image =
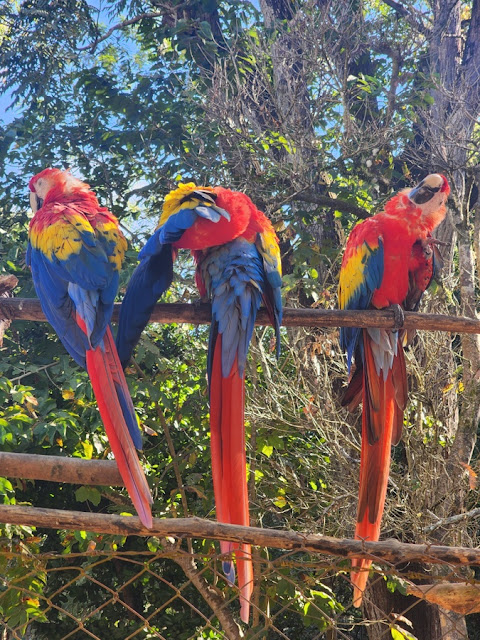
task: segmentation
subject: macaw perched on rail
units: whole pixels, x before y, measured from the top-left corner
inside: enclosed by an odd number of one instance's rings
[[[29,184],[31,205],[34,215],[30,223],[27,256],[37,294],[46,317],[75,361],[88,371],[108,438],[120,472],[133,503],[143,524],[148,528],[152,528],[151,495],[144,473],[137,456],[136,449],[142,449],[141,437],[134,409],[109,325],[118,286],[119,274],[127,244],[116,219],[106,208],[100,206],[96,197],[87,184],[74,177],[67,171],[48,168],[32,178]]]
[[[431,234],[446,215],[446,202],[450,189],[445,176],[431,173],[412,189],[402,191],[387,202],[383,211],[356,225],[349,237],[342,262],[339,285],[339,305],[341,309],[383,309],[392,307],[403,323],[403,310],[415,310],[433,275],[437,250]],[[384,508],[390,464],[391,444],[397,444],[401,436],[404,412],[407,402],[408,387],[403,347],[406,337],[404,331],[396,329],[342,328],[340,332],[341,346],[347,353],[350,378],[343,402],[352,411],[363,401],[359,498],[355,539],[374,541],[379,539],[381,520]],[[353,559],[351,580],[354,586],[354,606],[360,606],[368,577],[371,560]],[[351,372],[352,357],[355,361],[355,370]]]
[[[279,349],[279,329],[282,317],[280,252],[276,235],[270,222],[245,194],[218,187],[200,187],[189,183],[181,185],[166,196],[158,228],[139,254],[140,262],[130,281],[121,307],[117,345],[122,365],[127,363],[158,299],[171,283],[173,275],[173,261],[179,248],[190,249],[196,262],[196,282],[201,295],[212,300],[212,314],[208,359],[212,469],[217,518],[220,522],[249,525],[244,418],[244,379],[247,353],[258,309],[264,301],[276,330],[277,354]],[[250,545],[221,542],[221,551],[225,554],[235,551],[241,597],[241,619],[248,623],[253,580],[253,568]],[[224,562],[224,570],[230,582],[234,582],[235,574],[232,562]]]

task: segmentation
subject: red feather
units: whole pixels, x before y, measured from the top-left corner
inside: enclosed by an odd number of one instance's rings
[[[153,524],[150,506],[152,502],[149,488],[135,448],[126,424],[115,386],[115,380],[120,382],[129,394],[122,368],[119,361],[110,327],[107,327],[104,337],[105,351],[99,346],[94,350],[87,350],[86,355],[87,369],[112,451],[120,473],[141,521],[146,528],[151,528]],[[86,332],[85,324],[81,318],[77,316],[77,321],[82,330]]]
[[[222,336],[218,335],[214,349],[210,393],[210,417],[211,439],[212,471],[217,514],[217,519],[221,522],[249,526],[248,488],[246,474],[246,461],[244,415],[244,377],[239,374],[236,357],[229,377],[223,377],[221,364]],[[241,598],[241,617],[244,622],[248,622],[251,596],[253,589],[253,564],[251,558],[251,545],[221,542],[221,554],[227,554],[234,550],[235,554]]]

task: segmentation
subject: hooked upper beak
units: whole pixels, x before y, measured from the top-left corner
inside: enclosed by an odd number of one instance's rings
[[[422,180],[416,187],[412,189],[408,195],[408,198],[414,203],[418,205],[424,204],[430,200],[440,190],[440,186],[436,187],[428,186]]]
[[[43,203],[43,200],[34,192],[30,192],[30,205],[32,210],[34,214],[40,209]]]
[[[229,223],[231,219],[230,215],[226,210],[215,205],[209,206],[204,206],[200,205],[195,208],[196,213],[202,217],[216,223],[223,217],[224,217]]]

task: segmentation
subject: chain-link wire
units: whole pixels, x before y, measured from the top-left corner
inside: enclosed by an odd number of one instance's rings
[[[1,554],[0,601],[2,640],[59,640],[89,638],[98,640],[167,639],[233,638],[298,640],[366,638],[366,626],[377,629],[375,638],[415,639],[411,620],[427,614],[426,601],[443,605],[444,624],[434,640],[449,636],[457,624],[457,638],[468,638],[464,631],[464,615],[480,610],[480,581],[464,568],[448,564],[429,566],[395,566],[375,563],[364,598],[363,610],[351,606],[350,566],[347,560],[299,552],[254,551],[256,577],[250,626],[239,623],[239,595],[236,588],[228,585],[221,574],[221,559],[207,543],[205,552],[190,554],[176,542],[164,540],[158,551],[90,551],[83,553],[29,553],[23,549],[19,551],[6,551]],[[230,629],[221,627],[220,618],[233,621]]]

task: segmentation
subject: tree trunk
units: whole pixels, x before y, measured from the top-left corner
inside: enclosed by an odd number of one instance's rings
[[[404,596],[397,591],[393,593],[388,590],[385,580],[377,578],[373,580],[367,591],[363,606],[365,616],[368,620],[377,621],[367,627],[369,640],[386,640],[390,635],[389,630],[389,624],[395,620],[395,615],[404,617],[411,622],[412,626],[398,622],[399,627],[404,628],[411,633],[419,640],[432,640],[443,639],[439,611],[439,607],[411,596]],[[465,635],[462,640],[468,637]]]

